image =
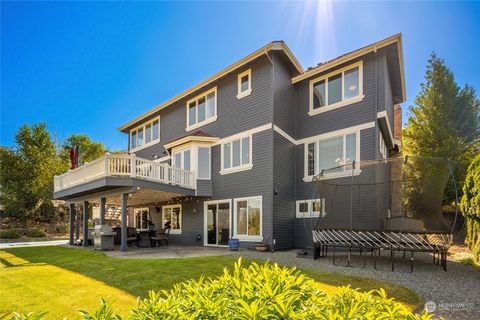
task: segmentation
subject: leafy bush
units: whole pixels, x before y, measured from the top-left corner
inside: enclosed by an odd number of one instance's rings
[[[17,229],[4,229],[2,230],[0,230],[0,239],[17,239],[21,236]]]
[[[139,301],[137,307],[133,310],[129,319],[134,320],[159,319],[348,319],[431,319],[425,310],[422,315],[415,315],[408,311],[406,307],[386,297],[384,289],[363,293],[348,287],[341,287],[336,294],[328,295],[317,289],[314,281],[292,268],[280,267],[276,264],[265,263],[261,266],[254,263],[248,268],[241,266],[241,259],[235,265],[233,273],[225,269],[223,275],[217,278],[209,279],[202,278],[197,281],[193,280],[178,284],[170,291],[150,292],[148,298]],[[122,319],[115,314],[107,303],[102,300],[102,305],[92,314],[82,312],[83,318],[89,320],[104,319]]]
[[[480,262],[480,153],[474,159],[468,168],[463,190],[463,194],[460,205],[463,214],[466,220],[466,238],[465,242],[472,252],[476,260]]]
[[[31,313],[33,312],[27,313],[18,313],[16,311],[10,319],[11,320],[42,320],[46,319],[44,317],[46,313]]]
[[[41,228],[36,228],[29,231],[27,235],[31,237],[46,237],[46,232]]]

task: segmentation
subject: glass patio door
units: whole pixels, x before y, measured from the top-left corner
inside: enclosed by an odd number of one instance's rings
[[[206,243],[209,245],[228,245],[228,241],[230,237],[230,222],[231,218],[230,209],[230,202],[223,202],[217,203],[207,204],[206,209]]]

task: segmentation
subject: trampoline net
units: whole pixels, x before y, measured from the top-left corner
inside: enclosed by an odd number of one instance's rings
[[[407,157],[403,158],[392,158],[387,160],[361,161],[325,170],[319,175],[314,178],[317,193],[315,197],[323,207],[314,230],[329,229],[406,232],[413,233],[451,233],[453,226],[446,222],[442,213],[442,204],[444,191],[447,183],[451,176],[450,164],[446,158]]]

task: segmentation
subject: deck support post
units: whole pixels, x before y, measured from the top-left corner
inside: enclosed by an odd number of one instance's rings
[[[121,224],[121,245],[120,250],[122,251],[126,251],[128,250],[127,239],[127,212],[128,198],[129,194],[127,193],[122,193],[122,203]]]
[[[76,212],[74,219],[75,219],[75,241],[79,239],[80,237],[80,212]]]
[[[87,201],[83,201],[83,245],[84,247],[88,247],[89,243],[88,245],[89,234],[88,236],[89,231],[88,226],[88,212],[89,202]]]
[[[74,226],[76,219],[75,220],[76,215],[75,208],[75,203],[70,203],[69,210],[69,245],[74,245]]]
[[[106,197],[101,197],[100,202],[100,225],[105,225],[106,221],[105,223],[106,206]]]

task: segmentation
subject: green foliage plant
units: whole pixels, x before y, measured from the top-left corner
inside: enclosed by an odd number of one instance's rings
[[[334,294],[328,295],[318,289],[314,281],[293,268],[280,267],[276,264],[267,263],[260,265],[253,263],[248,267],[243,267],[240,258],[232,272],[225,268],[223,275],[217,278],[201,278],[197,281],[192,280],[175,285],[171,291],[150,291],[148,297],[138,301],[137,307],[133,309],[128,319],[133,320],[162,319],[326,319],[406,319],[411,320],[420,319],[425,320],[433,317],[425,311],[421,314],[413,314],[403,305],[387,297],[383,289],[367,292],[363,292],[343,286]],[[120,319],[103,300],[102,305],[93,314],[83,311],[82,316],[87,320]]]

